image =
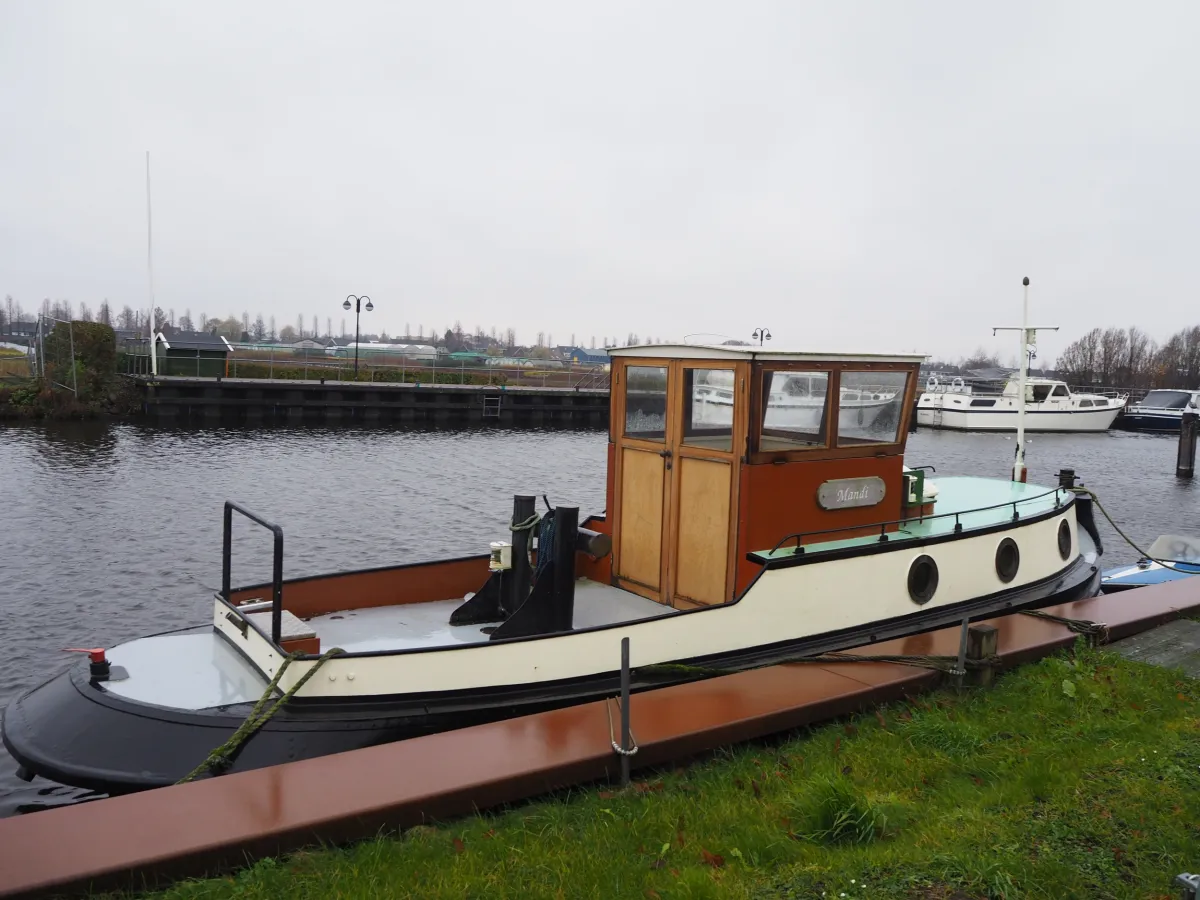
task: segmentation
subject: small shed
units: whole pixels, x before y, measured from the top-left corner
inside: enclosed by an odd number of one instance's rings
[[[169,339],[160,332],[156,338],[159,375],[169,375],[210,377],[226,376],[228,372],[228,358],[234,348],[223,336],[202,332],[179,332],[173,333]]]

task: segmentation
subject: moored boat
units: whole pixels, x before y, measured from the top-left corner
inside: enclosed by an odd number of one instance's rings
[[[1184,412],[1200,412],[1200,390],[1193,391],[1169,389],[1156,389],[1148,392],[1146,396],[1136,403],[1129,405],[1117,423],[1117,427],[1125,430],[1179,433]]]
[[[283,529],[233,503],[226,503],[222,583],[208,623],[103,649],[13,701],[4,715],[3,740],[23,772],[110,793],[175,783],[233,735],[271,684],[294,694],[244,742],[213,761],[209,774],[261,767],[608,696],[618,689],[621,640],[629,638],[634,691],[834,650],[1007,611],[1077,599],[1097,592],[1099,544],[1088,498],[1059,485],[970,477],[929,479],[925,469],[905,466],[904,450],[922,356],[774,351],[683,345],[613,349],[606,512],[579,521],[578,509],[562,503],[537,515],[533,497],[515,497],[512,519],[488,554],[283,580]],[[230,565],[233,515],[246,515],[275,534],[272,583],[233,588]],[[696,388],[725,382],[729,415],[715,422]],[[800,380],[817,413],[796,415],[780,385]],[[863,411],[864,393],[883,407],[873,416]]]
[[[977,392],[957,378],[949,384],[941,384],[931,377],[917,403],[917,423],[922,427],[977,431],[1012,431],[1016,429],[1020,396],[1018,380],[1009,380],[999,395]],[[1025,430],[1029,432],[1097,432],[1109,429],[1125,407],[1127,397],[1073,392],[1064,381],[1032,377],[1025,381]]]
[[[1131,565],[1115,567],[1101,572],[1101,593],[1114,593],[1148,585],[1158,584],[1190,577],[1200,573],[1200,539],[1177,535],[1160,535],[1146,551],[1147,555]]]

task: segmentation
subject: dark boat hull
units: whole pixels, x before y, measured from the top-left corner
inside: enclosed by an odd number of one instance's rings
[[[1147,413],[1127,412],[1117,419],[1115,425],[1118,429],[1132,431],[1167,433],[1179,433],[1181,426],[1181,416]]]
[[[174,784],[232,735],[250,712],[250,703],[193,712],[131,701],[90,682],[86,661],[14,700],[3,715],[3,743],[27,774],[107,793],[123,793]],[[547,684],[509,686],[487,690],[374,698],[369,701],[293,700],[239,748],[225,771],[241,771],[335,753],[604,698],[617,692],[619,673],[613,672]],[[1081,599],[1099,592],[1099,567],[1081,558],[1046,580],[952,606],[805,639],[681,662],[712,668],[747,668],[921,632],[961,620]],[[634,690],[646,690],[696,678],[697,674],[634,671]]]

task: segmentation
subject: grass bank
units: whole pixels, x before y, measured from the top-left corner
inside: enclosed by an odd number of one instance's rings
[[[1083,647],[1010,674],[989,690],[957,696],[946,691],[763,745],[746,746],[637,783],[627,793],[594,786],[505,811],[377,839],[351,847],[300,853],[283,860],[264,860],[233,877],[183,883],[157,896],[173,898],[494,897],[551,898],[903,898],[907,900],[973,900],[977,898],[1173,898],[1172,877],[1200,866],[1200,682]]]

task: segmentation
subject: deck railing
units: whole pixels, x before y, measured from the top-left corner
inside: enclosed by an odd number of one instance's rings
[[[954,517],[955,522],[953,533],[958,534],[964,532],[961,517],[998,509],[1012,508],[1012,521],[1019,521],[1020,515],[1018,508],[1019,504],[1030,503],[1054,495],[1056,509],[1062,505],[1062,495],[1070,493],[1067,489],[1060,487],[1034,496],[1022,498],[988,506],[952,512],[915,516],[869,524],[841,526],[837,528],[788,534],[781,539],[777,543],[769,552],[773,554],[790,541],[795,539],[796,543],[793,555],[804,555],[805,549],[802,542],[806,538],[820,537],[852,531],[861,532],[879,528],[878,542],[883,543],[889,541],[888,527],[901,525],[915,520],[922,521]]]
[[[222,584],[221,595],[226,603],[231,603],[231,562],[232,540],[232,515],[235,511],[272,532],[274,538],[272,578],[272,596],[271,607],[272,611],[271,640],[278,647],[280,643],[282,627],[282,605],[283,531],[281,527],[268,521],[235,502],[226,501],[224,505],[222,571]]]

